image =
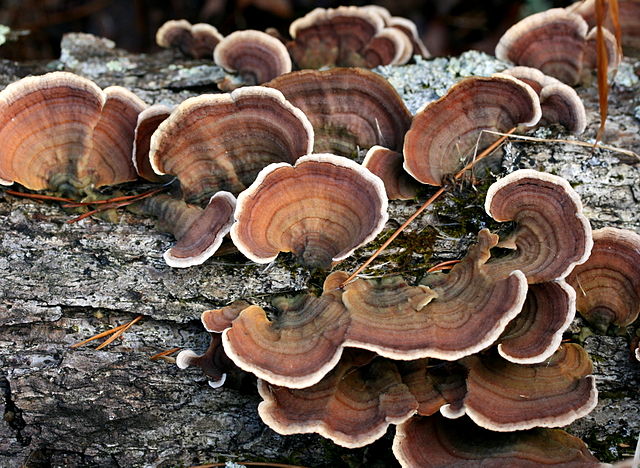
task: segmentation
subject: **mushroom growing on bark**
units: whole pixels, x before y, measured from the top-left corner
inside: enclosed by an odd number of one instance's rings
[[[636,320],[640,312],[640,235],[632,231],[608,227],[593,231],[594,244],[590,256],[583,264],[576,266],[567,278],[568,283],[577,291],[577,309],[588,321],[604,331],[612,324],[618,327],[625,327]]]
[[[223,38],[223,37],[214,26],[204,23],[198,23],[193,25],[186,20],[170,20],[163,24],[158,30],[156,34],[156,42],[160,47],[177,49],[184,54],[190,57],[197,58],[211,58],[213,52],[217,45]]]
[[[229,91],[242,85],[255,85],[264,83],[278,76],[291,71],[292,65],[288,51],[282,42],[266,33],[255,30],[235,31],[222,39],[216,48],[213,55],[215,63],[228,71],[239,74],[241,82],[235,83],[224,81],[218,85],[222,90]]]
[[[376,145],[370,148],[366,155],[362,165],[379,177],[384,183],[387,196],[389,200],[407,200],[415,198],[419,189],[419,184],[403,170],[403,157],[401,153]]]
[[[158,175],[169,174],[178,177],[185,200],[193,204],[209,199],[212,194],[220,190],[228,190],[236,195],[251,184],[260,170],[271,163],[283,161],[294,163],[298,157],[310,152],[313,145],[313,128],[301,110],[289,103],[279,91],[269,88],[255,86],[238,89],[229,94],[203,95],[184,100],[158,128],[151,138],[150,158],[151,166]]]
[[[137,176],[132,160],[134,132],[138,115],[147,105],[126,88],[114,86],[102,90],[89,80],[67,72],[53,72],[45,75],[25,78],[9,85],[0,94],[0,139],[3,143],[0,149],[0,183],[8,185],[17,182],[32,190],[57,189],[66,184],[71,190],[93,186],[97,187],[135,180]]]
[[[382,181],[366,169],[351,160],[330,154],[311,154],[298,159],[294,166],[284,163],[273,164],[262,170],[252,185],[239,195],[234,224],[231,235],[235,245],[248,258],[258,263],[268,263],[274,260],[279,252],[292,252],[301,263],[311,267],[328,268],[332,263],[341,261],[359,247],[374,239],[387,222],[387,200]]]
[[[483,135],[484,130],[506,132],[517,126],[533,126],[539,121],[541,114],[539,99],[534,90],[523,82],[507,75],[496,74],[491,77],[473,77],[464,79],[452,87],[447,94],[436,101],[429,103],[416,114],[406,135],[404,143],[405,170],[421,183],[433,185],[442,185],[448,177],[453,175],[474,157],[474,150],[479,151],[495,141],[499,137],[492,135]]]
[[[415,417],[398,426],[393,443],[393,452],[403,468],[415,468],[419,467],[442,468],[456,467],[460,468],[489,467],[504,467],[537,468],[541,466],[558,466],[576,468],[595,468],[603,466],[589,451],[586,445],[579,439],[562,430],[541,428],[512,432],[494,432],[478,427],[467,418],[452,421],[441,417]]]
[[[361,148],[366,149],[378,144],[396,151],[401,149],[404,136],[411,123],[412,118],[402,99],[388,81],[379,75],[368,70],[351,68],[337,68],[324,71],[306,70],[284,74],[265,85],[279,90],[294,105],[303,111],[313,126],[315,134],[314,152],[327,152],[344,156],[352,156]]]
[[[171,114],[172,108],[161,104],[157,104],[149,107],[140,113],[138,116],[135,132],[133,155],[132,159],[138,175],[146,180],[153,182],[163,182],[165,179],[154,172],[150,164],[149,155],[151,136],[162,122]]]

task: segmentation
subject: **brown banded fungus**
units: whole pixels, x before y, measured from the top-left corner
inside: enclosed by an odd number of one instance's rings
[[[204,23],[198,23],[193,25],[186,20],[170,20],[163,24],[158,30],[156,34],[156,42],[160,47],[177,49],[184,54],[193,58],[211,58],[214,50],[223,37],[214,26]]]
[[[255,30],[247,30],[233,32],[220,41],[213,54],[215,63],[230,72],[237,73],[243,84],[252,85],[262,84],[278,76],[291,71],[292,65],[288,51],[282,42],[266,33]],[[230,90],[228,84],[222,89]]]
[[[351,448],[367,445],[384,435],[389,425],[403,423],[417,411],[418,403],[402,380],[402,376],[394,362],[378,358],[374,354],[358,350],[346,350],[337,366],[315,385],[300,389],[293,389],[271,385],[262,379],[258,383],[258,389],[263,400],[258,407],[259,416],[271,428],[283,435],[314,432],[330,439],[339,445]]]
[[[512,362],[523,364],[539,363],[549,358],[560,346],[563,332],[569,327],[575,315],[576,293],[564,280],[559,280],[529,285],[527,296],[521,313],[510,323],[499,341],[498,350],[502,357]]]
[[[415,23],[407,18],[394,16],[384,7],[377,5],[367,5],[360,8],[379,15],[383,19],[385,26],[397,29],[403,32],[410,41],[411,46],[406,60],[400,60],[397,64],[404,64],[414,55],[420,55],[425,58],[427,58],[431,56],[429,52],[420,37]]]
[[[640,235],[631,231],[609,227],[593,231],[594,245],[590,256],[586,262],[575,267],[566,279],[577,292],[577,308],[581,315],[600,329],[605,330],[611,325],[624,328],[636,320],[640,311]]]
[[[409,286],[400,278],[389,278],[378,281],[358,280],[345,285],[342,299],[349,312],[351,319],[345,345],[367,349],[389,358],[407,360],[431,357],[446,360],[455,360],[479,351],[491,345],[500,335],[506,326],[521,310],[526,294],[527,287],[524,275],[519,270],[498,278],[490,276],[484,266],[489,256],[489,250],[497,241],[497,236],[483,229],[478,235],[478,244],[472,246],[466,256],[447,274],[429,274],[418,287]]]
[[[0,139],[3,143],[0,149],[0,180],[4,184],[19,183],[32,190],[58,189],[65,185],[71,190],[93,186],[111,185],[134,180],[138,177],[132,162],[133,139],[137,116],[146,106],[138,97],[124,88],[114,86],[102,90],[89,80],[67,72],[54,72],[45,75],[25,78],[9,85],[0,94]]]
[[[361,164],[383,180],[387,196],[389,200],[407,200],[415,198],[419,189],[419,184],[403,170],[403,158],[402,154],[375,144],[370,148]]]
[[[359,148],[369,148],[378,144],[396,151],[401,149],[404,136],[411,123],[412,118],[402,99],[388,81],[379,75],[364,69],[339,68],[324,71],[306,70],[286,74],[266,84],[282,92],[287,99],[306,114],[314,128],[315,136],[314,152],[327,152],[344,156],[353,156]]]
[[[292,252],[301,263],[311,267],[327,268],[334,262],[339,262],[348,256],[357,248],[371,241],[383,228],[387,220],[387,200],[382,181],[366,169],[351,160],[330,154],[314,154],[300,157],[294,166],[284,163],[273,164],[262,170],[252,185],[239,195],[231,236],[237,248],[250,259],[258,263],[272,262],[280,252]]]
[[[534,68],[519,66],[507,70],[503,72],[529,84],[539,96],[542,114],[539,124],[544,125],[557,123],[562,125],[569,131],[575,134],[580,134],[585,130],[587,123],[584,104],[574,89],[558,80],[549,76]]]
[[[517,65],[537,68],[547,75],[552,76],[569,85],[574,85],[578,83],[585,71],[593,66],[592,60],[593,54],[589,49],[593,47],[591,40],[588,36],[588,25],[580,15],[561,8],[555,8],[526,17],[506,31],[496,46],[495,54],[497,58],[512,62]],[[616,47],[609,47],[609,59],[610,68],[615,68],[620,60],[615,51]],[[612,37],[609,33],[608,37],[610,45]]]
[[[582,204],[577,194],[565,179],[557,176],[532,170],[525,169],[516,171],[499,180],[490,186],[485,201],[486,212],[499,222],[514,221],[517,227],[511,235],[502,239],[498,246],[512,251],[502,257],[492,259],[487,266],[491,269],[503,270],[505,274],[517,269],[522,270],[530,284],[565,278],[575,266],[587,260],[593,244],[591,227],[587,218],[582,212]],[[501,276],[494,270],[493,275]]]
[[[169,229],[177,240],[176,244],[164,253],[163,257],[169,266],[179,268],[185,268],[204,263],[209,258],[217,251],[221,244],[225,235],[229,232],[233,223],[236,200],[232,193],[221,191],[213,195],[205,208],[187,204],[168,195],[159,195],[143,201],[142,209],[158,217],[161,223]]]
[[[199,367],[209,379],[209,385],[213,388],[221,387],[225,383],[227,375],[227,371],[233,367],[233,364],[224,352],[221,343],[221,334],[211,333],[211,339],[208,347],[204,354],[200,355],[191,350],[184,350],[180,352],[176,358],[176,365],[181,369],[185,369],[189,367]]]
[[[539,99],[533,89],[521,81],[507,75],[496,74],[491,77],[473,77],[464,79],[452,87],[445,96],[428,104],[416,114],[406,135],[404,143],[405,170],[420,182],[432,185],[442,185],[445,179],[453,175],[460,169],[474,156],[474,149],[479,151],[499,138],[490,134],[482,135],[484,130],[506,132],[517,126],[533,126],[539,121],[541,114]]]
[[[453,421],[440,417],[419,418],[415,417],[398,426],[393,443],[393,452],[403,468],[450,468],[503,467],[536,468],[543,466],[561,466],[565,468],[596,468],[602,466],[581,440],[562,430],[539,428],[516,432],[500,433],[480,428],[467,419]]]
[[[406,56],[405,52],[408,42],[405,34],[396,29],[385,27],[384,21],[378,12],[352,6],[341,6],[335,9],[316,8],[305,16],[294,21],[290,26],[289,32],[293,40],[286,45],[298,68],[312,68],[316,69],[329,66],[366,67],[370,68],[380,65],[398,63],[400,57]]]
[[[594,408],[597,402],[597,393],[591,360],[585,350],[577,344],[565,343],[547,361],[537,364],[526,365],[516,364],[505,360],[495,352],[484,355],[468,356],[463,362],[469,371],[466,383],[467,391],[464,401],[465,412],[475,423],[489,430],[504,432],[527,429],[535,427],[557,427],[567,425],[576,419],[585,416]]]
[[[172,108],[161,104],[157,104],[149,107],[140,113],[138,116],[135,132],[133,155],[133,163],[139,176],[151,182],[159,182],[164,181],[164,178],[156,174],[152,168],[149,159],[149,154],[151,137],[157,128],[172,112]]]
[[[640,52],[640,2],[637,0],[618,0],[617,4],[619,13],[618,18],[621,30],[621,40],[625,55],[630,56],[637,56]],[[595,27],[597,23],[596,18],[596,0],[585,0],[574,3],[566,9],[583,17],[590,27]],[[608,0],[604,1],[604,23],[607,29],[613,31],[614,27],[610,11]]]
[[[158,128],[151,138],[150,161],[153,169],[158,175],[169,174],[178,177],[185,200],[192,203],[203,201],[219,190],[227,190],[236,194],[251,184],[259,171],[270,163],[284,161],[292,163],[301,155],[309,153],[313,145],[313,128],[301,110],[290,104],[278,90],[256,86],[237,89],[230,94],[202,95],[184,100]]]
[[[269,320],[266,312],[260,307],[253,305],[242,310],[223,334],[223,344],[225,351],[237,366],[273,384],[289,388],[303,388],[316,384],[337,364],[342,353],[342,344],[348,325],[348,315],[340,299],[340,291],[336,289],[338,284],[329,280],[325,281],[323,294],[318,298],[310,293],[291,298],[282,297],[274,299],[274,305],[279,311]]]

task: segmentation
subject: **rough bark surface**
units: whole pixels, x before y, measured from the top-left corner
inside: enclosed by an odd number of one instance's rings
[[[155,230],[153,222],[122,212],[112,222],[92,218],[73,224],[65,224],[74,215],[56,205],[20,199],[0,191],[0,413],[0,466],[186,466],[226,460],[290,462],[310,466],[393,466],[389,434],[371,447],[349,452],[315,435],[281,437],[261,424],[255,409],[259,400],[251,378],[237,378],[222,389],[212,390],[198,370],[181,371],[166,362],[148,360],[152,354],[178,346],[204,350],[209,340],[197,321],[201,311],[243,298],[265,304],[271,295],[319,286],[323,276],[295,267],[285,255],[268,267],[254,265],[237,254],[214,258],[203,265],[185,270],[168,268],[161,259],[172,238]],[[214,92],[222,71],[207,61],[184,61],[167,52],[151,56],[134,55],[115,49],[109,41],[81,34],[65,37],[61,60],[48,64],[23,65],[0,60],[0,87],[30,73],[62,69],[85,75],[103,86],[118,84],[127,86],[149,103],[176,103],[197,93]],[[497,155],[493,170],[506,171],[528,166],[564,176],[576,187],[595,228],[610,225],[640,231],[638,161],[617,153],[561,144],[508,142]],[[595,360],[600,402],[594,412],[568,429],[586,440],[597,456],[608,462],[631,456],[640,427],[640,363],[631,359],[630,342],[635,334],[634,327],[604,336],[593,333],[578,318],[569,333],[581,339]],[[460,194],[474,191],[468,187],[450,195],[422,218],[367,273],[376,275],[396,267],[412,280],[421,273],[423,263],[458,257],[487,220],[481,205],[482,199]],[[398,88],[413,112],[425,101],[441,95],[460,76],[491,73],[505,65],[483,54],[469,53],[459,58],[421,61],[414,65],[379,70]],[[640,91],[638,62],[626,62],[612,93],[606,143],[640,152]],[[69,345],[138,316],[145,316],[121,340],[98,352],[93,345],[71,350]],[[579,91],[587,106],[591,124],[582,139],[592,138],[598,123],[595,87],[583,87]],[[388,229],[393,228],[420,204],[413,202],[393,203]],[[370,249],[362,249],[341,268],[350,269],[365,258]],[[557,138],[558,130],[539,129],[536,134]],[[429,238],[429,246],[415,245]],[[456,218],[457,209],[466,219]]]

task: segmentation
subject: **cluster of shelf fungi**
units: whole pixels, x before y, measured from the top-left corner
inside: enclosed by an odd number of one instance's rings
[[[309,268],[328,270],[379,235],[387,221],[388,200],[416,198],[421,184],[445,188],[477,152],[498,139],[494,132],[527,131],[540,125],[558,124],[579,135],[587,125],[584,107],[573,87],[595,68],[595,29],[589,30],[595,2],[587,1],[566,9],[554,9],[528,17],[508,30],[498,45],[495,55],[518,65],[498,75],[463,79],[438,100],[427,104],[413,117],[393,87],[382,77],[362,67],[406,63],[415,54],[429,56],[412,23],[375,6],[318,9],[291,24],[289,39],[275,32],[243,31],[223,37],[212,27],[173,20],[158,31],[158,43],[196,57],[210,57],[237,77],[219,83],[222,93],[189,98],[174,108],[146,104],[128,89],[116,86],[101,89],[87,79],[63,71],[25,78],[0,91],[0,183],[79,198],[102,187],[143,180],[165,190],[137,202],[137,209],[167,224],[178,241],[164,256],[168,266],[184,268],[199,265],[215,254],[228,234],[236,249],[256,263],[270,263],[282,252],[291,252],[296,261]],[[257,410],[265,423],[281,434],[316,432],[346,447],[360,447],[380,438],[391,424],[398,425],[392,449],[402,466],[448,466],[463,459],[568,466],[600,465],[581,441],[558,429],[591,411],[598,401],[590,356],[578,345],[561,341],[576,311],[598,327],[627,326],[637,319],[640,300],[640,235],[608,227],[593,232],[577,194],[562,177],[521,169],[496,181],[487,192],[485,211],[498,222],[511,222],[515,226],[500,236],[483,228],[467,254],[447,272],[428,273],[414,286],[399,276],[349,280],[349,274],[335,269],[326,278],[322,293],[275,298],[275,313],[242,301],[202,314],[202,323],[212,338],[205,355],[183,350],[176,359],[179,367],[201,366],[215,388],[223,385],[227,371],[236,366],[257,376],[262,402]],[[640,2],[621,0],[624,46],[633,52],[639,43]],[[604,32],[609,66],[615,68],[622,58],[613,33]],[[370,148],[361,165],[351,158],[361,149]]]

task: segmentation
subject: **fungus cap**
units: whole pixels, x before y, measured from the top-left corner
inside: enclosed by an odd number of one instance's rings
[[[85,187],[90,185],[99,186],[116,184],[135,179],[136,175],[131,158],[135,123],[138,114],[146,105],[130,91],[120,87],[111,87],[103,91],[88,79],[66,72],[53,72],[45,75],[24,78],[7,86],[0,94],[0,139],[3,143],[0,149],[0,178],[7,184],[17,182],[30,189],[39,190],[53,188],[64,183]]]
[[[607,227],[593,231],[594,244],[590,256],[583,264],[576,266],[566,279],[577,292],[577,311],[591,323],[606,331],[611,324],[621,327],[627,326],[636,320],[640,312],[640,235],[632,231]]]
[[[468,367],[467,392],[464,401],[465,412],[475,423],[489,430],[503,432],[528,429],[535,427],[557,427],[567,425],[590,412],[597,405],[597,393],[591,360],[585,350],[577,344],[565,343],[546,361],[538,364],[522,365],[506,361],[496,353],[466,357],[464,363]]]
[[[517,227],[514,233],[508,238],[502,240],[499,246],[512,250],[504,257],[492,259],[488,266],[499,270],[505,267],[505,273],[519,268],[525,275],[529,283],[537,283],[565,278],[576,265],[584,262],[589,256],[593,243],[590,223],[582,211],[582,204],[577,194],[566,180],[558,176],[527,169],[513,172],[490,186],[485,201],[486,212],[499,222],[514,221]]]
[[[266,33],[254,29],[234,32],[222,39],[215,49],[213,57],[216,64],[231,72],[237,72],[247,84],[262,84],[282,74],[290,72],[292,67],[290,56],[286,48],[282,42]]]
[[[477,146],[483,130],[492,130],[504,133],[519,125],[530,126],[534,125],[540,120],[541,112],[538,96],[532,88],[523,82],[507,75],[496,74],[491,77],[474,77],[463,79],[455,85],[441,98],[426,105],[416,114],[406,135],[404,143],[405,170],[417,180],[424,184],[441,185],[446,177],[454,175],[469,160],[474,156],[473,149],[480,150],[496,140],[497,136],[485,135]]]
[[[383,228],[387,220],[387,199],[382,181],[366,169],[351,160],[330,154],[311,154],[299,158],[294,166],[284,163],[271,164],[261,171],[252,185],[239,195],[235,214],[236,222],[231,229],[231,236],[237,248],[246,256],[257,263],[268,263],[274,260],[279,252],[291,252],[305,265],[324,268],[347,257],[357,248],[373,240]]]
[[[415,198],[419,189],[419,184],[403,170],[403,157],[401,153],[385,148],[379,145],[374,145],[368,151],[362,164],[365,167],[380,178],[384,183],[387,196],[389,200],[407,200]]]
[[[544,73],[559,79],[564,83],[572,85],[577,83],[580,77],[586,37],[588,27],[583,18],[562,8],[555,8],[528,16],[508,29],[500,39],[495,50],[496,57],[502,60],[510,61],[517,65],[522,65],[539,69]]]
[[[198,23],[193,25],[185,19],[181,20],[170,20],[164,23],[158,30],[156,34],[156,43],[161,47],[178,49],[185,55],[195,58],[210,58],[217,45],[224,38],[214,26],[204,23]]]
[[[134,166],[138,175],[146,180],[153,182],[162,182],[164,178],[156,174],[152,168],[149,159],[149,153],[151,137],[157,128],[172,112],[172,108],[161,104],[157,104],[149,107],[140,113],[138,116],[135,132],[133,154],[132,158]]]
[[[313,145],[313,128],[301,110],[295,107],[277,90],[258,86],[239,88],[230,94],[204,95],[190,98],[181,103],[158,128],[151,138],[150,161],[153,170],[158,174],[173,174],[179,179],[185,199],[189,202],[200,202],[221,189],[237,194],[251,184],[259,171],[270,163],[282,161],[293,163],[298,157],[310,152]]]
[[[313,126],[315,134],[314,152],[327,152],[351,157],[359,148],[369,148],[377,144],[400,151],[405,134],[411,123],[412,117],[402,99],[389,82],[379,75],[368,70],[353,68],[335,68],[326,71],[306,70],[284,74],[265,85],[280,90],[289,101],[305,113]]]

